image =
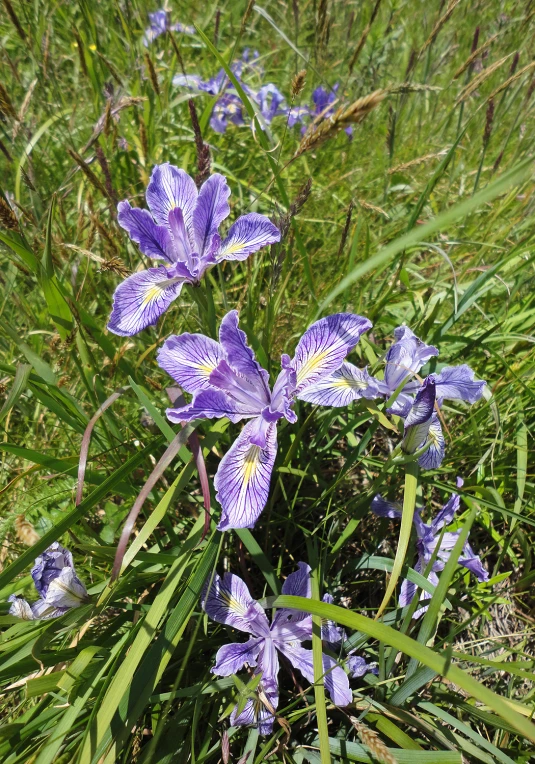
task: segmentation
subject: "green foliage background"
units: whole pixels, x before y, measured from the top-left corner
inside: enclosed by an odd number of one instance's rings
[[[0,92],[1,187],[19,221],[4,202],[0,232],[2,295],[0,303],[1,451],[0,692],[0,757],[3,762],[219,762],[227,729],[233,761],[374,761],[372,729],[398,762],[532,761],[534,692],[532,558],[535,518],[528,451],[534,419],[533,144],[535,10],[531,2],[423,2],[419,0],[272,2],[248,9],[244,2],[169,4],[173,20],[199,26],[197,35],[174,35],[186,71],[209,78],[248,47],[258,50],[265,75],[289,98],[295,73],[307,69],[306,86],[294,103],[308,103],[314,86],[340,84],[340,104],[407,81],[415,91],[389,95],[348,137],[342,133],[290,163],[301,137],[279,117],[265,133],[245,125],[218,135],[208,126],[213,98],[195,97],[203,133],[212,150],[212,169],[226,174],[231,188],[231,219],[253,210],[280,218],[310,177],[313,191],[282,245],[208,273],[217,319],[234,306],[262,365],[276,373],[280,352],[291,352],[304,329],[320,315],[346,309],[368,316],[375,326],[354,352],[354,362],[377,369],[396,326],[405,321],[424,341],[440,346],[439,365],[467,363],[488,383],[488,397],[469,409],[458,403],[446,406],[447,456],[440,470],[422,474],[416,499],[433,513],[455,489],[456,475],[465,479],[459,529],[472,522],[470,538],[492,577],[485,587],[452,565],[445,570],[425,622],[403,618],[392,601],[382,623],[374,620],[396,548],[398,528],[370,516],[371,487],[400,435],[378,406],[333,410],[298,404],[299,425],[282,428],[269,505],[254,531],[220,534],[214,530],[220,508],[212,501],[213,527],[202,542],[202,497],[190,451],[184,447],[145,502],[119,581],[110,585],[111,566],[123,520],[175,432],[163,419],[169,380],[155,363],[156,350],[170,333],[200,330],[198,308],[187,289],[155,328],[127,340],[104,330],[120,271],[137,269],[141,256],[116,222],[116,201],[124,198],[140,206],[153,164],[169,161],[195,175],[196,153],[185,91],[171,84],[181,67],[173,40],[165,34],[146,50],[140,41],[152,6],[144,1],[54,3],[47,0],[4,0],[0,17],[2,84]],[[229,728],[228,715],[240,691],[233,679],[214,680],[210,670],[216,650],[230,635],[204,618],[198,600],[204,581],[217,567],[242,574],[256,597],[279,595],[280,581],[303,559],[311,561],[319,593],[329,590],[344,608],[308,603],[315,616],[329,615],[353,630],[349,645],[379,664],[379,674],[355,683],[355,716],[367,726],[360,738],[346,714],[325,703],[321,679],[315,691],[281,669],[280,723],[266,740],[253,730]],[[94,602],[53,621],[20,622],[7,614],[10,593],[33,595],[29,571],[36,554],[56,538],[69,546]],[[225,422],[202,422],[198,428],[211,477],[238,429]],[[95,424],[82,504],[74,505],[81,438],[92,416],[114,390],[128,388]],[[382,475],[382,491],[399,500],[403,497],[403,469],[397,465]]]

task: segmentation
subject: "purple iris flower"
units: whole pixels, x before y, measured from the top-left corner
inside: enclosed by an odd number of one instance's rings
[[[371,322],[364,317],[347,313],[335,314],[319,320],[306,331],[297,345],[293,359],[284,353],[281,360],[282,369],[271,390],[268,372],[261,367],[247,343],[245,333],[238,327],[238,312],[234,310],[226,314],[221,323],[218,342],[203,335],[186,333],[169,337],[158,353],[158,364],[187,392],[193,394],[193,401],[186,406],[167,409],[167,418],[176,423],[207,418],[226,418],[235,423],[245,419],[250,420],[221,461],[214,480],[218,500],[223,510],[218,529],[224,530],[254,526],[267,501],[271,476],[277,451],[277,422],[283,418],[294,424],[297,418],[292,408],[295,399],[310,400],[324,378],[342,367],[345,357],[356,345],[362,333],[371,328]],[[353,383],[343,377],[343,387]]]
[[[258,602],[253,599],[245,583],[236,575],[227,572],[222,579],[216,574],[209,589],[203,596],[202,607],[213,620],[251,635],[247,642],[226,644],[218,650],[212,672],[219,676],[227,677],[241,670],[246,665],[253,668],[255,676],[261,674],[260,689],[274,711],[278,707],[279,693],[278,689],[279,651],[309,682],[314,683],[313,650],[303,648],[301,643],[312,640],[312,616],[283,607],[277,610],[270,624],[264,610]],[[347,675],[334,659],[323,653],[324,684],[333,702],[339,706],[346,706],[353,700]],[[262,735],[271,734],[275,716],[260,700],[249,699],[240,714],[236,706],[229,719],[233,726],[254,724]],[[282,587],[282,594],[311,598],[310,567],[305,563],[299,562],[297,571],[288,576]]]
[[[146,29],[143,36],[143,44],[146,47],[161,35],[169,31],[175,31],[186,34],[195,34],[195,28],[191,26],[186,26],[180,23],[170,24],[170,15],[168,11],[162,9],[148,14],[149,20],[149,25]]]
[[[260,112],[266,123],[270,124],[276,116],[288,116],[288,109],[285,103],[285,98],[274,84],[268,83],[260,88],[256,94],[255,99],[259,107]]]
[[[334,114],[334,106],[327,108],[337,100],[337,92],[339,87],[339,83],[335,83],[332,88],[327,89],[322,86],[317,87],[312,94],[312,99],[315,107],[309,111],[313,119],[323,114],[323,118],[328,118]],[[345,131],[349,138],[352,138],[353,134],[353,128],[349,125],[345,130]]]
[[[253,213],[241,216],[230,228],[226,237],[222,242],[218,227],[230,212],[228,200],[230,193],[225,177],[217,173],[210,176],[198,191],[192,178],[185,171],[167,163],[154,167],[146,194],[149,210],[133,208],[127,200],[118,204],[118,222],[148,258],[164,260],[164,264],[135,273],[124,280],[116,289],[108,330],[122,336],[130,336],[155,323],[179,295],[184,284],[198,285],[206,270],[225,260],[244,260],[252,253],[267,245],[280,241],[280,232],[264,215]]]
[[[26,620],[52,618],[62,615],[70,609],[89,601],[87,590],[76,574],[71,552],[61,546],[58,542],[54,542],[45,552],[36,559],[31,573],[39,598],[36,602],[31,605],[25,600],[14,595],[10,596],[9,600],[12,604],[8,613]]]
[[[339,652],[347,638],[345,630],[333,621],[327,619],[322,621],[321,634],[322,640],[327,644],[328,648],[334,652]],[[352,650],[343,662],[348,671],[350,678],[361,678],[367,673],[378,674],[375,664],[368,663],[363,657],[355,655]],[[328,604],[334,604],[334,599],[328,592],[323,596],[322,601]]]
[[[417,548],[418,560],[413,569],[423,575],[437,548],[436,557],[427,578],[436,587],[439,581],[437,573],[442,571],[452,552],[460,532],[443,532],[443,528],[451,524],[460,505],[460,497],[457,493],[453,493],[450,498],[437,515],[434,520],[427,524],[422,521],[419,509],[415,514],[413,520],[417,535]],[[462,554],[458,561],[459,565],[463,566],[473,573],[480,582],[485,582],[490,579],[480,559],[467,541],[463,547]],[[402,512],[397,505],[389,502],[378,495],[372,501],[371,509],[377,516],[393,518],[401,518]],[[417,585],[405,579],[402,584],[399,600],[399,605],[404,608],[411,603],[415,596],[418,589]],[[428,605],[424,605],[414,612],[413,618],[419,618],[427,609]],[[425,591],[421,591],[420,603],[430,599],[432,595]]]
[[[434,375],[430,375],[424,381],[404,421],[404,435],[401,446],[402,450],[407,454],[411,454],[425,447],[426,449],[418,458],[419,465],[426,469],[433,469],[439,467],[444,457],[445,451],[445,443],[439,418],[435,410],[436,394],[436,384]]]

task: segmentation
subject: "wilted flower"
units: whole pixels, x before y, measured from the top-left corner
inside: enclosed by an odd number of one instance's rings
[[[36,559],[31,573],[39,598],[36,602],[31,605],[23,599],[13,595],[8,598],[12,604],[8,613],[26,620],[53,618],[62,615],[70,609],[89,601],[87,590],[76,574],[71,552],[55,541],[45,552]]]
[[[179,295],[184,284],[197,285],[207,269],[225,260],[245,260],[251,253],[280,240],[280,232],[264,215],[252,213],[242,216],[230,227],[227,236],[222,242],[218,227],[231,212],[227,199],[231,194],[225,177],[217,173],[210,176],[198,191],[193,180],[185,171],[167,163],[154,167],[146,194],[149,210],[132,207],[127,200],[118,204],[118,221],[144,254],[151,258],[163,260],[165,265],[135,273],[124,280],[116,289],[108,329],[118,335],[130,336],[155,323]]]
[[[238,576],[227,572],[222,579],[216,574],[210,587],[203,597],[202,606],[212,619],[251,635],[246,643],[231,643],[220,648],[216,656],[216,663],[212,670],[214,674],[225,677],[234,674],[246,666],[253,667],[255,676],[261,676],[259,688],[261,692],[259,699],[249,699],[240,713],[237,706],[229,719],[233,726],[255,724],[262,735],[271,734],[275,717],[260,698],[264,696],[273,710],[277,709],[279,697],[278,690],[279,652],[310,682],[314,682],[313,650],[302,648],[301,643],[312,639],[312,616],[283,607],[277,610],[270,624],[264,610],[259,603],[252,598],[246,585]],[[335,705],[345,706],[352,702],[352,696],[347,675],[334,659],[323,653],[324,683]],[[288,576],[282,587],[282,594],[311,598],[310,568],[306,563],[300,562],[297,571]]]
[[[413,569],[423,575],[427,568],[436,549],[436,558],[427,576],[428,580],[435,586],[439,583],[437,572],[441,572],[450,557],[460,532],[443,532],[444,528],[451,524],[460,505],[460,497],[457,493],[453,493],[450,498],[431,523],[426,524],[422,521],[419,510],[416,511],[413,520],[417,535],[417,546],[418,560]],[[459,565],[463,566],[473,573],[480,582],[487,582],[489,577],[478,556],[474,552],[467,540],[458,561]],[[376,495],[372,502],[371,509],[377,516],[393,518],[401,518],[402,513],[398,506],[385,500],[382,496]],[[400,607],[404,607],[410,604],[414,598],[418,589],[417,585],[405,579],[402,584],[399,600]],[[414,612],[413,618],[419,618],[427,609],[428,605],[424,605]],[[430,599],[432,595],[423,590],[419,598],[421,602]],[[462,487],[462,479],[457,485]]]
[[[238,312],[234,310],[226,314],[221,323],[218,342],[203,335],[186,333],[169,337],[158,353],[158,363],[186,391],[194,395],[193,400],[189,405],[167,409],[167,418],[176,423],[207,418],[226,418],[235,423],[245,419],[250,419],[221,462],[214,480],[218,500],[223,510],[218,530],[253,527],[267,501],[271,476],[277,451],[277,422],[283,418],[294,424],[297,418],[292,408],[295,399],[312,400],[323,395],[322,380],[344,366],[344,358],[356,345],[362,333],[371,328],[371,322],[364,317],[347,313],[331,315],[314,323],[299,340],[293,360],[285,353],[281,359],[282,369],[271,391],[268,372],[261,367],[247,343],[245,334],[238,326]],[[344,389],[361,383],[343,375],[336,382],[339,397]]]
[[[170,24],[170,13],[163,9],[151,13],[148,13],[149,21],[149,27],[146,28],[143,37],[143,44],[147,47],[158,37],[169,31],[175,31],[186,34],[195,34],[195,28],[191,26],[186,26],[180,23]]]

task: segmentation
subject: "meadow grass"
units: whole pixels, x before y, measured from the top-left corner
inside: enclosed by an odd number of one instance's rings
[[[534,419],[534,212],[533,149],[535,69],[531,60],[535,18],[532,2],[405,1],[360,2],[170,3],[173,20],[196,25],[196,34],[165,33],[145,49],[141,40],[152,6],[143,0],[58,3],[3,0],[1,17],[0,160],[2,168],[0,226],[3,296],[0,312],[1,453],[0,650],[0,758],[5,764],[63,762],[282,762],[532,762],[535,679],[532,553],[535,519],[528,451]],[[221,534],[215,529],[220,510],[212,491],[210,526],[205,536],[202,486],[189,448],[165,418],[170,380],[156,363],[156,351],[170,333],[209,331],[234,307],[262,366],[276,374],[281,352],[291,352],[306,327],[324,314],[348,310],[368,317],[375,325],[353,352],[352,361],[376,372],[396,326],[406,322],[422,340],[440,347],[438,366],[467,363],[487,385],[484,399],[470,408],[456,401],[445,404],[447,452],[442,467],[415,477],[411,466],[387,461],[401,437],[383,402],[360,401],[340,410],[297,403],[298,425],[279,427],[279,449],[268,505],[254,529]],[[231,189],[231,220],[252,210],[268,215],[287,233],[282,242],[239,263],[224,263],[204,277],[214,309],[203,324],[194,290],[187,288],[155,327],[127,339],[106,332],[113,291],[123,277],[137,269],[143,258],[117,223],[117,200],[141,206],[153,165],[168,161],[196,175],[198,151],[187,102],[193,94],[171,82],[183,70],[208,78],[237,59],[246,47],[257,50],[265,74],[249,74],[250,88],[273,81],[291,102],[292,82],[303,69],[307,80],[293,103],[306,104],[315,86],[340,84],[334,116],[303,136],[279,116],[265,130],[246,95],[247,123],[217,135],[209,126],[214,97],[193,95],[203,138],[210,147],[212,170],[225,174]],[[218,569],[242,575],[254,596],[314,614],[315,687],[282,666],[280,707],[272,736],[229,724],[229,715],[244,685],[210,674],[216,650],[230,639],[226,629],[209,622],[198,604],[204,583]],[[408,485],[429,517],[455,490],[457,476],[463,476],[462,509],[455,521],[482,559],[491,580],[482,585],[450,559],[424,618],[415,620],[385,596],[390,575],[402,562],[404,577],[414,560],[414,538],[399,538],[399,525],[371,515],[370,502],[377,490],[400,502]],[[93,601],[56,619],[24,622],[8,614],[10,594],[33,595],[29,572],[35,556],[57,539],[70,548]],[[347,628],[348,644],[379,668],[353,684],[353,707],[338,710],[324,693],[318,625],[328,616]],[[210,480],[239,428],[223,419],[195,423]],[[313,566],[313,599],[287,601],[279,585],[301,559]],[[121,529],[133,505],[141,509],[115,581],[111,574]],[[171,442],[173,456],[134,504]],[[77,490],[80,451],[88,448],[87,468]],[[319,601],[326,590],[334,596],[335,606]]]

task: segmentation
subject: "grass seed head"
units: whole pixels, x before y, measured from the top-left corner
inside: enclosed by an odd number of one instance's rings
[[[363,744],[369,748],[370,752],[375,759],[382,764],[398,764],[398,761],[395,757],[382,741],[377,733],[352,715],[349,718],[357,732]]]
[[[16,534],[18,540],[26,546],[30,547],[37,543],[41,538],[30,521],[26,519],[24,515],[20,513],[15,519],[14,526]]]
[[[291,95],[292,101],[299,96],[303,89],[305,84],[307,71],[304,69],[298,72],[293,79],[291,85]]]
[[[19,228],[18,220],[12,208],[11,207],[2,195],[0,195],[0,223],[5,229],[10,230],[18,230]]]

